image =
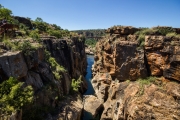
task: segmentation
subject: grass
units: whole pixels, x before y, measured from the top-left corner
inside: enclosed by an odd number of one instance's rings
[[[176,32],[169,32],[171,33],[167,33],[166,36],[168,37],[172,37],[179,38],[180,40],[180,34],[174,33]]]
[[[139,95],[143,95],[144,93],[144,86],[147,85],[151,85],[149,84],[154,83],[157,78],[152,76],[151,76],[149,77],[148,77],[144,79],[141,78],[137,80],[138,85],[139,83],[140,88],[138,93]]]
[[[180,35],[175,33],[172,27],[161,27],[157,26],[159,27],[149,28],[143,28],[139,31],[136,32],[135,35],[138,35],[138,40],[137,38],[139,45],[138,49],[140,48],[141,50],[144,46],[145,38],[146,35],[153,35],[151,34],[157,35],[161,35],[170,37],[174,37],[173,36],[177,38],[180,38]]]

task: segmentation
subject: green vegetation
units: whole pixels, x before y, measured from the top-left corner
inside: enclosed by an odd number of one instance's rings
[[[157,26],[159,27],[147,28],[141,28],[141,30],[136,32],[135,35],[138,35],[138,39],[137,39],[139,43],[139,48],[143,48],[144,47],[145,37],[147,35],[160,35],[172,37],[174,36],[175,37],[180,38],[180,35],[175,33],[174,29],[171,27],[161,27]]]
[[[60,73],[61,75],[61,72],[66,72],[65,68],[57,63],[55,59],[56,58],[54,58],[50,56],[50,52],[46,50],[45,51],[45,56],[48,63],[50,63],[51,69],[53,73],[56,80],[59,80],[61,77]]]
[[[180,34],[178,34],[174,32],[171,32],[166,34],[167,37],[171,37],[180,38]]]
[[[23,52],[25,56],[26,55],[29,55],[38,48],[41,47],[43,47],[38,43],[34,44],[34,45],[29,42],[28,40],[24,40],[23,42],[19,41],[10,41],[10,39],[9,38],[5,38],[4,37],[3,42],[9,50],[14,51],[18,51],[19,50]]]
[[[75,30],[71,32],[79,33],[77,34],[82,35],[86,37],[86,38],[91,37],[100,37],[105,35],[105,29],[91,29],[87,30]]]
[[[15,79],[12,77],[9,78],[9,79],[0,84],[0,111],[1,115],[2,113],[7,115],[11,114],[11,113],[21,109],[26,105],[32,102],[33,100],[33,88],[30,86],[28,86],[24,88],[21,86],[23,86],[23,82],[19,82]]]
[[[77,80],[73,79],[72,78],[71,87],[71,93],[76,92],[78,92],[78,90],[80,86],[80,85],[82,82],[82,76],[80,76]]]
[[[8,23],[17,24],[19,24],[19,22],[12,17],[12,13],[13,15],[12,11],[6,8],[3,8],[5,7],[0,4],[0,20],[6,19]]]
[[[59,26],[55,24],[49,24],[44,21],[43,20],[42,18],[38,17],[33,21],[33,20],[30,19],[32,18],[28,18],[26,19],[30,20],[33,26],[33,30],[29,29],[29,27],[22,23],[19,23],[19,21],[15,19],[12,15],[13,14],[12,11],[6,8],[4,8],[1,4],[0,7],[0,20],[6,19],[10,24],[14,24],[18,25],[19,29],[16,35],[16,37],[20,37],[21,35],[21,37],[25,38],[30,37],[37,40],[38,38],[39,40],[40,36],[54,36],[58,38],[68,37],[68,39],[71,35],[72,36],[70,31],[66,30],[66,29],[64,30]],[[19,34],[20,36],[18,36]]]
[[[87,46],[95,47],[95,46],[97,42],[97,40],[93,39],[87,39],[86,38],[85,43]]]
[[[144,86],[147,85],[151,85],[149,84],[154,83],[157,78],[152,76],[148,77],[144,79],[141,79],[141,78],[137,80],[137,81],[140,86],[139,93],[137,94],[142,95],[143,95],[144,91]]]

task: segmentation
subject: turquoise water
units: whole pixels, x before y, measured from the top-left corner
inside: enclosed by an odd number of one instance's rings
[[[88,84],[88,88],[86,92],[85,91],[84,95],[93,95],[94,94],[94,90],[91,83],[92,76],[92,72],[91,69],[94,62],[94,56],[90,55],[87,55],[87,61],[88,65],[86,70],[87,74],[86,73],[85,79],[86,79]]]

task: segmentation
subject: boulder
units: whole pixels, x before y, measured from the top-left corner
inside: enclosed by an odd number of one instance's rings
[[[92,115],[94,119],[97,115],[98,115],[103,108],[103,102],[96,97],[92,95],[88,95],[84,96],[83,100],[84,98],[84,104],[83,102],[84,106],[84,110]]]
[[[105,101],[107,100],[109,86],[110,86],[112,79],[109,73],[100,73],[96,74],[91,81],[93,87],[95,91],[95,95],[96,94],[98,99],[104,102]]]
[[[19,79],[26,76],[27,74],[28,69],[26,64],[22,53],[18,51],[14,52],[7,52],[0,56],[0,65],[1,69],[2,69],[8,78],[11,77],[13,77]]]

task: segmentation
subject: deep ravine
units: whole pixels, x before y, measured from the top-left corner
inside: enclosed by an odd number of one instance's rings
[[[88,88],[86,92],[85,91],[84,95],[93,95],[94,94],[94,90],[91,83],[92,75],[92,71],[91,70],[92,66],[94,63],[94,56],[92,55],[87,55],[87,65],[88,63],[86,71],[87,73],[85,77],[86,80],[88,84]],[[85,111],[83,113],[83,120],[88,120],[92,118],[92,115],[89,113]],[[84,99],[84,96],[83,97]]]
[[[87,63],[88,63],[86,71],[87,73],[85,77],[86,80],[88,84],[88,88],[86,92],[85,91],[84,95],[93,95],[94,94],[94,90],[91,83],[92,76],[92,72],[91,69],[94,62],[94,56],[92,55],[87,55]]]

